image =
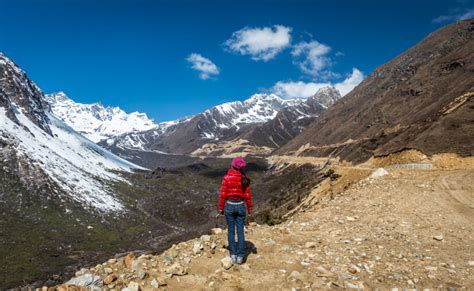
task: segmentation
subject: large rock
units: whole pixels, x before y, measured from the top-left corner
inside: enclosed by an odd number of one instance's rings
[[[117,278],[118,277],[113,274],[111,274],[107,276],[106,276],[103,281],[104,284],[107,285],[112,284],[110,283],[114,282]]]
[[[131,252],[126,255],[128,256],[125,256],[124,261],[125,265],[127,269],[132,270],[132,266],[134,261],[135,261],[135,256],[133,252]]]
[[[231,268],[233,265],[232,259],[228,256],[222,259],[221,260],[221,264],[223,268],[227,270]]]
[[[387,175],[388,173],[384,168],[380,168],[378,169],[370,175],[370,178],[377,178]]]
[[[103,283],[101,277],[88,273],[71,279],[65,284],[72,285],[76,285],[82,287],[102,287]]]
[[[175,275],[179,276],[186,275],[187,273],[187,272],[186,268],[185,268],[178,263],[174,263],[174,264],[164,270],[165,272],[166,273],[172,276]]]
[[[200,251],[202,251],[204,247],[202,243],[200,242],[195,242],[193,246],[193,252],[194,254],[198,254],[202,252]]]
[[[220,228],[212,228],[211,231],[212,234],[220,234],[224,231]]]
[[[140,285],[136,282],[130,282],[127,287],[128,288],[123,288],[122,291],[139,291],[141,290]]]

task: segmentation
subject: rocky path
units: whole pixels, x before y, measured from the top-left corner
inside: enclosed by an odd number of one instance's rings
[[[474,198],[474,170],[414,170],[392,169],[386,176],[364,179],[331,196],[323,194],[308,207],[302,208],[285,222],[277,226],[251,225],[246,228],[248,258],[245,264],[232,266],[227,270],[221,261],[226,257],[226,230],[214,234],[178,244],[158,256],[146,255],[136,258],[132,256],[115,259],[91,269],[83,270],[77,275],[96,276],[97,281],[112,289],[149,290],[160,288],[167,290],[315,290],[323,288],[404,288],[428,289],[449,288],[472,290],[474,286],[474,211],[472,202]]]

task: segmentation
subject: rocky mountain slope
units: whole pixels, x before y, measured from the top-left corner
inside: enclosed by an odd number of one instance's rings
[[[332,154],[351,161],[364,161],[372,155],[383,155],[409,148],[418,149],[429,154],[444,152],[453,152],[463,155],[474,155],[474,123],[474,23],[472,19],[458,22],[440,29],[432,33],[419,43],[391,61],[379,67],[365,80],[352,91],[325,112],[297,137],[277,151],[281,154],[294,153],[302,155],[325,156]]]
[[[78,103],[69,98],[63,91],[45,95],[44,99],[50,106],[53,114],[80,133],[92,141],[96,143],[122,134],[149,130],[159,127],[153,120],[149,119],[145,113],[135,112],[128,114],[118,107],[104,107],[100,102],[92,104],[86,104]]]
[[[430,158],[418,152],[405,152],[385,158],[374,159],[360,167],[346,166],[333,159],[327,167],[337,176],[328,178],[310,190],[311,194],[302,200],[299,206],[286,217],[286,222],[273,226],[251,223],[246,226],[246,262],[242,265],[233,265],[229,262],[226,231],[219,228],[214,228],[210,234],[174,245],[159,255],[134,253],[118,255],[101,264],[79,270],[73,278],[63,285],[58,286],[58,290],[74,290],[80,287],[101,287],[131,290],[179,290],[190,289],[231,290],[317,290],[335,288],[358,289],[463,289],[469,290],[474,288],[474,260],[472,256],[474,191],[471,181],[474,177],[474,159],[470,158],[460,158],[453,154],[436,155]],[[275,157],[278,161],[275,167],[284,167],[294,163],[291,157]],[[319,164],[318,160],[301,158],[299,162]],[[383,165],[386,169],[376,168]]]
[[[28,79],[25,73],[15,64],[3,55],[0,55],[0,85],[1,91],[0,98],[1,102],[0,113],[0,137],[1,151],[5,153],[3,162],[7,162],[10,157],[21,160],[28,175],[23,174],[21,178],[33,184],[39,179],[41,184],[45,178],[66,192],[75,200],[84,204],[85,208],[108,211],[121,209],[121,204],[107,187],[106,181],[116,181],[121,179],[114,171],[130,171],[142,168],[124,160],[105,150],[83,137],[52,114],[49,107],[44,101],[44,95],[38,87]],[[37,179],[36,175],[42,178]]]

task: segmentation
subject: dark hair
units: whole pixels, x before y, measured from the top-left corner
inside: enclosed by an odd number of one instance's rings
[[[245,192],[248,186],[249,188],[251,181],[249,177],[242,171],[241,172],[241,179],[242,191]]]

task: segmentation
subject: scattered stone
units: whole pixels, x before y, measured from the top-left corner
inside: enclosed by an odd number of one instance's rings
[[[159,288],[160,284],[159,283],[156,279],[153,279],[150,284],[151,284],[152,288],[156,289]]]
[[[212,238],[208,235],[202,235],[200,238],[201,241],[204,242],[209,242],[211,239]]]
[[[220,228],[212,228],[211,231],[212,234],[220,234],[224,231]]]
[[[352,275],[343,273],[344,274],[340,274],[339,277],[342,279],[348,280],[349,279],[354,279],[354,275],[353,277]]]
[[[378,169],[370,175],[370,178],[378,178],[386,175],[389,174],[384,168],[380,168]]]
[[[322,266],[318,266],[316,269],[316,270],[321,276],[330,277],[328,276],[333,276],[333,273],[327,270],[323,267]]]
[[[347,270],[348,270],[348,272],[352,274],[356,274],[356,273],[360,272],[360,268],[357,267],[357,266],[351,265],[353,266],[349,266]]]
[[[130,282],[127,287],[127,288],[122,289],[122,291],[139,291],[141,290],[140,285],[136,282]]]
[[[201,242],[195,242],[193,246],[193,252],[194,254],[198,254],[201,253],[201,252],[203,249],[204,248]]]
[[[315,248],[317,245],[317,243],[315,242],[306,242],[305,244],[305,248]]]
[[[226,258],[221,259],[221,263],[222,267],[226,270],[230,269],[233,265],[233,263],[230,257],[228,256],[224,257]]]
[[[215,250],[217,248],[217,244],[213,241],[211,244],[210,248],[212,249],[210,250]]]
[[[185,275],[187,274],[187,270],[184,267],[177,263],[174,264],[164,270],[164,272],[172,276],[174,275],[181,276]]]
[[[113,258],[108,260],[108,264],[113,264],[117,263],[117,259]]]
[[[138,259],[138,260],[133,261],[131,269],[131,271],[135,273],[136,274],[140,273],[141,272],[143,268],[142,265],[142,261]]]
[[[437,269],[437,267],[432,266],[428,266],[424,268],[428,271],[436,271]]]
[[[111,275],[106,276],[103,281],[104,284],[107,285],[111,284],[113,282],[117,279],[117,276],[113,275],[114,274],[109,274]]]
[[[184,261],[185,264],[190,264],[191,262],[191,258],[187,256],[186,256],[183,261]]]
[[[336,222],[338,224],[343,224],[346,222],[342,219],[337,219]]]
[[[106,267],[108,268],[104,268],[104,272],[107,274],[111,274],[113,272],[112,268]]]
[[[474,266],[474,261],[468,261],[468,265],[470,266]]]
[[[295,270],[296,271],[292,271],[289,276],[289,278],[291,278],[297,280],[301,280],[302,276],[301,273]]]
[[[356,218],[355,217],[347,216],[346,219],[347,221],[351,221],[351,222],[356,220]]]
[[[75,273],[76,278],[77,277],[83,275],[88,272],[88,269],[84,268],[81,269]]]
[[[438,241],[442,241],[444,239],[443,235],[435,235],[437,236],[433,236],[433,240],[434,239]]]
[[[250,221],[249,226],[257,226],[257,222],[251,222]]]
[[[143,280],[144,279],[145,279],[147,275],[148,275],[146,271],[142,269],[141,268],[137,274],[138,278]]]
[[[353,289],[360,289],[359,286],[354,284],[350,282],[345,282],[345,286],[348,288]]]

